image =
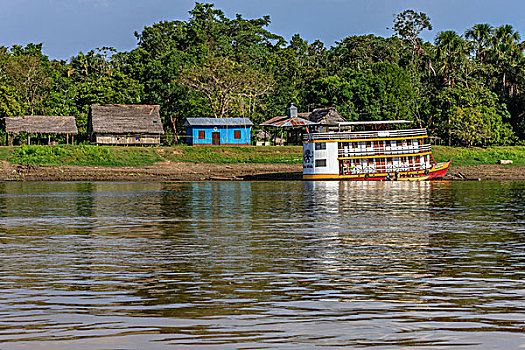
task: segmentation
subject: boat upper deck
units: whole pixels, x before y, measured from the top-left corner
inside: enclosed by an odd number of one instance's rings
[[[425,128],[420,128],[416,129],[392,130],[359,131],[353,132],[342,132],[308,133],[303,136],[303,141],[343,141],[356,140],[379,139],[397,139],[420,138],[427,137],[427,132]]]

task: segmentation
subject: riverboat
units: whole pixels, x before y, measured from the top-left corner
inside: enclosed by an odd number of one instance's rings
[[[442,163],[436,163],[432,154],[426,128],[401,129],[402,124],[409,124],[413,122],[405,120],[395,120],[393,121],[375,121],[343,122],[326,125],[317,125],[312,132],[307,132],[303,137],[303,180],[373,180],[416,181],[429,180],[443,177],[447,173],[452,160]]]

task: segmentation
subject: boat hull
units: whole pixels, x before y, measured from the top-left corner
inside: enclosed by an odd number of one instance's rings
[[[443,178],[449,170],[451,163],[451,159],[446,162],[436,164],[431,169],[423,171],[414,171],[391,173],[381,173],[359,174],[342,175],[338,174],[303,174],[303,180],[333,180],[366,181],[422,181]]]

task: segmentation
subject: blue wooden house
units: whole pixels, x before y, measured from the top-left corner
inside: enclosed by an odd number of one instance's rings
[[[184,127],[186,127],[187,143],[190,145],[232,145],[236,146],[243,145],[251,145],[251,128],[253,124],[249,119],[245,118],[187,118]]]

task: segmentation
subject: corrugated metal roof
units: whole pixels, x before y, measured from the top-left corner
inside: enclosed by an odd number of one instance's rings
[[[314,123],[305,119],[296,116],[292,117],[284,116],[278,116],[260,124],[261,126],[284,127],[293,127],[311,125],[316,123]]]
[[[188,118],[184,124],[185,127],[190,126],[253,126],[254,124],[247,118]]]

